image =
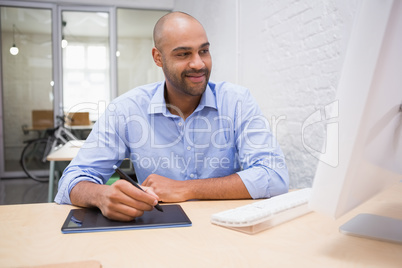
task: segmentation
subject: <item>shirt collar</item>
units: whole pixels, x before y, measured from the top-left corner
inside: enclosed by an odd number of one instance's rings
[[[209,85],[210,84],[208,84],[206,89],[202,96],[199,104],[195,111],[197,111],[201,110],[205,107],[210,107],[216,109],[217,109],[216,101],[216,97]]]
[[[164,96],[164,89],[165,83],[160,83],[157,88],[155,93],[150,102],[150,104],[148,108],[148,114],[156,114],[160,113],[166,116],[170,116],[171,115],[166,106],[166,102]],[[217,109],[216,101],[216,97],[212,90],[208,84],[206,89],[201,98],[200,102],[198,106],[195,110],[194,112],[202,110],[205,107],[210,107],[216,109]]]
[[[164,87],[165,83],[163,82],[164,83],[159,83],[158,85],[155,93],[151,99],[150,104],[148,108],[148,114],[156,114],[161,113],[165,115],[166,116],[168,112],[164,96]]]

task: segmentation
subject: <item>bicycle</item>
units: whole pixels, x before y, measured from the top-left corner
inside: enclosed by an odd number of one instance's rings
[[[45,133],[45,137],[23,141],[28,144],[24,148],[21,155],[20,162],[22,168],[28,177],[36,181],[41,182],[49,182],[49,163],[47,160],[47,156],[52,152],[56,150],[71,140],[79,140],[76,136],[64,127],[65,121],[64,117],[60,116],[56,117],[58,123],[55,128],[47,129]]]

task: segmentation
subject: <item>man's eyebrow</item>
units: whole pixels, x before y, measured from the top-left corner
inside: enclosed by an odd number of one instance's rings
[[[211,43],[207,42],[203,44],[199,47],[202,48],[208,46],[210,46],[210,44]]]
[[[190,50],[193,48],[189,47],[177,47],[172,50],[173,52],[183,50]]]
[[[177,47],[172,50],[173,52],[183,50],[192,50],[192,47],[187,47],[183,46],[181,47]],[[199,48],[202,48],[210,45],[210,43],[209,42],[205,42],[207,43],[203,43],[202,46],[201,44]]]

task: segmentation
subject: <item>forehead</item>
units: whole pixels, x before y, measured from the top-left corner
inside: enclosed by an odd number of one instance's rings
[[[162,44],[163,50],[170,52],[177,48],[183,47],[196,49],[209,42],[205,31],[201,24],[197,21],[193,19],[179,19],[166,23],[163,32]]]

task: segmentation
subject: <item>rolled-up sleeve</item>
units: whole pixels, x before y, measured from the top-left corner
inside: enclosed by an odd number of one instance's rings
[[[237,102],[236,109],[236,120],[235,124],[236,142],[240,162],[242,170],[237,173],[244,183],[252,198],[267,198],[288,192],[289,183],[289,177],[284,155],[276,139],[270,129],[268,120],[262,114],[256,102],[247,90],[240,101]]]
[[[64,171],[58,186],[58,192],[54,201],[60,204],[71,204],[70,193],[74,186],[83,181],[88,181],[99,184],[103,184],[107,182],[110,177],[114,172],[113,165],[120,166],[121,163],[128,155],[124,136],[126,132],[124,118],[116,113],[116,111],[111,112],[107,111],[102,115],[94,126],[90,134],[75,158],[71,162]]]

